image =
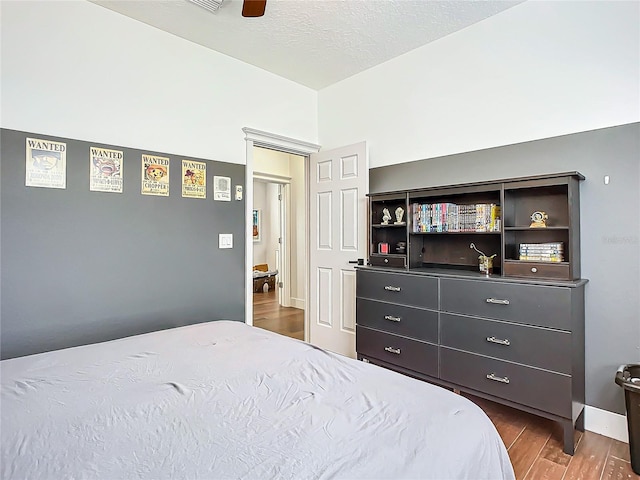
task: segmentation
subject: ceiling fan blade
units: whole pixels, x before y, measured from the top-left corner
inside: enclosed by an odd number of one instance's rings
[[[244,0],[243,4],[242,15],[244,17],[260,17],[264,15],[266,6],[266,0]]]

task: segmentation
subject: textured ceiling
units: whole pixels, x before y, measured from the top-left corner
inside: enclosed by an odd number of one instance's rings
[[[90,0],[95,3],[122,14],[317,90],[327,86],[508,9],[523,0],[268,0],[265,16],[257,18],[245,18],[241,16],[242,0],[224,0],[221,7],[214,13],[184,0]]]

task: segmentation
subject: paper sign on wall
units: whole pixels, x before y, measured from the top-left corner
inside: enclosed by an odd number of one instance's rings
[[[141,193],[144,195],[169,196],[169,168],[170,158],[142,154],[142,186]]]
[[[219,201],[231,201],[231,177],[215,176],[213,177],[214,189],[214,200]]]
[[[32,187],[57,188],[66,189],[66,143],[52,141],[32,138],[26,138],[26,168],[25,185]]]
[[[91,146],[90,149],[90,191],[121,193],[123,192],[123,160],[124,156],[122,151],[114,150]]]
[[[206,198],[206,163],[186,160],[182,160],[182,197],[191,198]]]

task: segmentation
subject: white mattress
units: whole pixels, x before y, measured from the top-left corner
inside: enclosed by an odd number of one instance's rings
[[[271,271],[264,271],[254,270],[253,273],[253,278],[260,278],[269,277],[277,275],[278,271],[277,270]]]
[[[134,478],[155,479],[384,478],[403,479],[511,479],[515,477],[505,448],[489,418],[473,403],[446,390],[372,365],[335,355],[298,341],[237,322],[220,321],[172,329],[104,343],[1,361],[1,471],[3,479],[43,479],[92,478],[109,480]]]

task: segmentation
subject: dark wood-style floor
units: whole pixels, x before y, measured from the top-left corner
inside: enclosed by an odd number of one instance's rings
[[[304,341],[304,310],[291,307],[281,307],[278,303],[276,290],[271,290],[266,293],[253,293],[253,325],[258,327]]]
[[[640,479],[631,469],[628,444],[588,431],[576,433],[576,450],[573,456],[565,454],[562,449],[562,429],[558,423],[486,400],[465,394],[465,396],[481,407],[493,422],[507,448],[516,476],[517,480],[599,480]],[[266,293],[254,293],[254,325],[271,331],[302,340],[304,336],[304,315],[301,309],[280,307],[274,291]]]

